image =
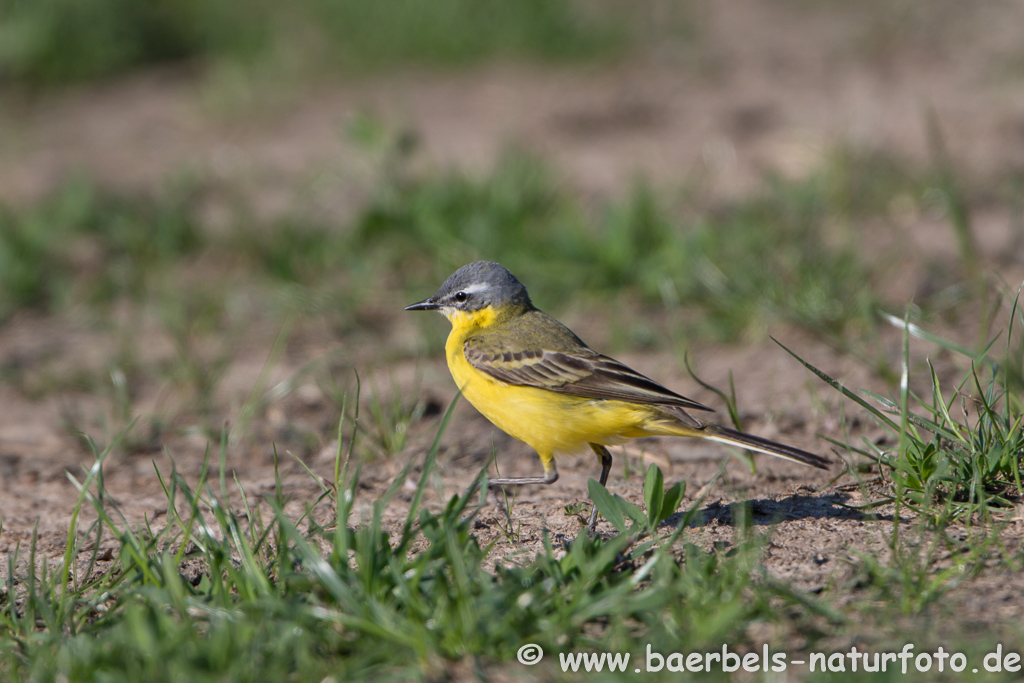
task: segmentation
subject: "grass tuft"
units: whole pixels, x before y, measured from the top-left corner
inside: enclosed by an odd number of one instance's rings
[[[862,407],[890,434],[895,450],[865,439],[862,447],[846,446],[851,451],[874,461],[891,483],[890,493],[876,504],[900,503],[940,525],[961,519],[969,521],[1018,504],[1024,495],[1022,476],[1024,445],[1024,421],[1019,376],[1014,370],[1021,357],[1021,342],[1013,334],[1013,325],[1021,316],[1017,296],[1010,312],[1010,322],[1005,332],[1005,348],[1000,360],[989,355],[998,339],[994,338],[979,352],[971,352],[958,344],[922,330],[908,321],[887,316],[888,321],[902,329],[904,337],[900,394],[889,398],[866,390],[855,391],[782,347],[833,388]],[[911,389],[910,336],[919,336],[969,361],[970,369],[954,387],[943,387],[930,359],[927,363],[928,395],[920,395]]]

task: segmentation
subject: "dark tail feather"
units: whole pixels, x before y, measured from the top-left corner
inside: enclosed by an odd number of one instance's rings
[[[714,424],[705,424],[702,430],[704,438],[739,447],[765,453],[821,469],[829,469],[831,462],[827,459],[797,448]]]

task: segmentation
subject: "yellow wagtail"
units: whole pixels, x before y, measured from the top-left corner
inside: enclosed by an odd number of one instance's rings
[[[544,466],[544,476],[490,479],[489,486],[551,484],[558,479],[555,455],[578,452],[589,444],[601,462],[600,484],[606,484],[613,458],[605,446],[644,436],[674,436],[707,439],[783,458],[827,470],[829,461],[815,454],[694,418],[686,409],[712,411],[706,406],[673,392],[615,360],[592,350],[565,326],[533,306],[525,287],[513,274],[497,263],[480,261],[462,267],[452,274],[434,295],[404,310],[438,310],[453,324],[445,347],[449,369],[463,396],[496,426],[536,450]],[[596,521],[596,507],[588,520],[591,529]]]

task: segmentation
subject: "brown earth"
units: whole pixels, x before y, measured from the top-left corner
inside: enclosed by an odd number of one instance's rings
[[[456,73],[412,73],[356,83],[321,83],[279,99],[261,91],[224,102],[211,94],[210,81],[173,73],[155,73],[35,98],[7,95],[0,101],[0,201],[16,204],[39,200],[71,173],[84,172],[108,187],[149,190],[184,170],[245,190],[270,214],[298,207],[345,216],[360,206],[364,157],[340,131],[352,116],[366,110],[420,136],[428,164],[487,170],[511,143],[549,158],[576,189],[593,198],[621,193],[638,173],[666,186],[700,175],[710,197],[736,197],[757,187],[768,170],[796,177],[813,170],[839,145],[885,150],[922,165],[931,159],[925,121],[930,110],[940,124],[958,173],[979,185],[1021,170],[1024,157],[1024,51],[1018,38],[1024,15],[1021,3],[944,3],[932,13],[905,2],[871,12],[832,3],[826,12],[799,2],[726,1],[698,3],[693,18],[699,38],[627,64],[551,69],[503,65]],[[274,489],[273,447],[301,458],[318,475],[331,478],[338,410],[314,375],[341,354],[369,375],[363,386],[396,386],[427,396],[428,414],[411,427],[409,443],[398,456],[372,461],[364,471],[362,511],[411,458],[423,458],[454,389],[441,359],[386,365],[378,348],[385,343],[407,355],[424,333],[443,338],[445,325],[426,326],[394,313],[376,334],[343,339],[316,321],[301,323],[261,380],[278,328],[261,318],[229,341],[229,362],[214,397],[220,419],[249,427],[227,449],[227,464],[251,497]],[[57,318],[21,315],[0,328],[0,364],[23,379],[0,385],[0,576],[7,570],[6,554],[37,531],[41,555],[54,560],[61,554],[76,493],[67,474],[82,479],[93,458],[73,430],[87,424],[107,442],[117,430],[108,395],[71,390],[50,393],[30,390],[82,367],[102,374],[121,334],[143,339],[143,364],[161,364],[174,355],[173,345],[151,320],[131,315],[99,322],[77,309]],[[870,481],[862,489],[837,465],[830,474],[759,456],[756,474],[734,461],[710,492],[689,540],[706,546],[733,541],[730,503],[751,500],[755,526],[772,533],[763,564],[773,574],[806,591],[848,579],[852,550],[884,554],[892,523],[885,508],[873,519],[853,510],[877,489]],[[703,379],[724,387],[732,370],[747,430],[821,453],[831,450],[816,434],[842,438],[837,397],[772,343],[724,346],[695,342],[690,354]],[[171,462],[194,483],[216,423],[205,432],[164,430],[106,466],[106,489],[129,521],[167,522],[167,502],[153,471],[170,472]],[[564,463],[557,485],[521,490],[512,513],[515,527],[510,535],[497,508],[484,509],[477,529],[482,541],[498,540],[495,562],[531,557],[546,526],[556,539],[577,535],[581,523],[564,506],[585,501],[586,481],[597,467],[587,458]],[[540,465],[529,449],[496,431],[467,406],[461,406],[443,441],[438,478],[427,504],[463,489],[496,447],[502,474],[536,473]],[[611,490],[640,501],[640,462],[661,464],[668,482],[688,481],[688,506],[728,452],[700,442],[653,440],[616,449]],[[923,286],[923,265],[955,257],[951,232],[932,215],[897,213],[879,234],[898,228],[909,265],[888,284],[895,301],[906,301]],[[1015,226],[1011,210],[994,203],[976,208],[973,219],[984,262],[1000,264],[997,276],[1010,283],[1024,279],[1022,255],[1005,252]],[[802,356],[853,386],[889,390],[862,362],[791,329],[771,330]],[[622,353],[621,360],[695,399],[723,410],[719,399],[697,386],[667,354]],[[982,605],[963,597],[967,620],[1024,617],[1019,577],[992,576],[979,580],[1003,591]],[[151,380],[134,388],[133,411],[145,415],[182,413],[173,394]],[[318,485],[289,457],[281,465],[290,508],[298,513],[317,495]],[[283,382],[285,388],[247,423],[247,397]],[[879,438],[882,433],[847,406],[851,439]],[[977,320],[963,320],[947,332],[973,342]],[[1006,528],[1008,546],[1020,542],[1024,518]],[[898,354],[898,335],[880,340],[890,358]],[[394,523],[404,516],[402,495],[387,516]],[[587,340],[601,349],[600,327]]]

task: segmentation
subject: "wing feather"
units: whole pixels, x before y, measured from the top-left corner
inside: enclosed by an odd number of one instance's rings
[[[465,357],[471,365],[495,379],[509,384],[534,387],[586,398],[614,400],[708,411],[713,411],[704,405],[673,392],[612,358],[599,354],[584,346],[577,352],[565,352],[536,349],[513,351],[482,342],[477,338],[470,338],[464,344]]]

